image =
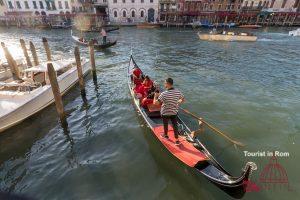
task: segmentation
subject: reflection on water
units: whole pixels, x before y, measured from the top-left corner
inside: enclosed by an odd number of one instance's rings
[[[62,128],[53,105],[13,128],[0,135],[0,190],[26,194],[39,199],[224,199],[231,199],[225,194],[193,170],[188,168],[172,157],[156,140],[135,111],[128,93],[125,72],[131,49],[133,50],[136,60],[144,71],[161,83],[165,77],[170,76],[174,78],[177,87],[182,90],[187,100],[185,106],[248,146],[243,149],[236,148],[210,131],[200,136],[202,141],[231,174],[238,176],[246,161],[256,161],[259,170],[253,173],[253,180],[257,181],[261,170],[269,160],[264,158],[244,158],[243,150],[253,151],[264,150],[288,151],[291,157],[279,159],[288,174],[292,191],[266,191],[246,194],[245,199],[271,199],[285,197],[294,197],[299,194],[299,177],[296,168],[300,158],[296,147],[299,143],[300,123],[300,71],[299,38],[287,37],[287,29],[254,30],[260,39],[254,43],[231,43],[199,41],[195,31],[188,29],[163,29],[147,30],[131,28],[121,28],[118,34],[113,34],[118,40],[118,45],[111,49],[96,53],[97,81],[93,81],[91,74],[86,77],[86,101],[81,98],[78,85],[63,98],[67,116],[68,126]],[[52,53],[68,57],[73,55],[75,45],[70,36],[70,31],[58,30],[0,29],[0,41],[4,41],[10,47],[19,48],[19,39],[23,38],[26,42],[33,41],[42,61],[46,58],[41,39],[47,36]],[[196,122],[184,115],[184,119],[191,127],[196,128]],[[88,48],[79,47],[83,56],[88,56]],[[88,33],[92,38],[99,34]]]

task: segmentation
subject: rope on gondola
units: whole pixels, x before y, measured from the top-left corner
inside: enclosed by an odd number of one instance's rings
[[[190,115],[196,119],[200,121],[204,124],[206,125],[215,132],[222,136],[234,144],[240,146],[245,146],[244,144],[231,138],[227,135],[219,130],[215,127],[210,124],[201,118],[197,116],[189,111],[183,108],[179,107],[182,111]]]

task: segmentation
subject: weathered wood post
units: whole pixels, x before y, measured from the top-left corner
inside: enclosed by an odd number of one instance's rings
[[[89,49],[90,57],[91,69],[94,82],[95,81],[97,80],[96,70],[95,61],[94,49],[94,45],[92,41],[90,41],[89,44]]]
[[[28,54],[25,42],[23,39],[20,39],[20,43],[23,51],[23,53],[26,59],[27,66],[31,67],[32,65],[30,58]]]
[[[39,62],[38,57],[36,51],[36,49],[33,43],[30,41],[30,47],[31,53],[33,57],[34,62],[34,66],[40,65],[39,64]]]
[[[83,76],[82,68],[81,63],[80,54],[78,46],[76,46],[75,49],[74,53],[76,61],[77,70],[78,74],[79,84],[81,92],[81,95],[85,97],[86,96],[85,87]]]
[[[47,61],[51,61],[52,60],[51,57],[51,53],[48,43],[47,39],[44,37],[43,36],[42,40],[46,53],[47,57]]]
[[[14,80],[21,80],[20,76],[19,75],[19,70],[16,62],[13,58],[9,51],[3,42],[1,42],[1,45],[4,51],[5,56],[11,72]]]
[[[66,117],[64,109],[61,95],[59,85],[57,79],[56,73],[53,67],[52,63],[48,63],[47,66],[48,75],[50,82],[54,98],[55,101],[56,109],[60,118],[61,121],[64,125],[66,122]]]

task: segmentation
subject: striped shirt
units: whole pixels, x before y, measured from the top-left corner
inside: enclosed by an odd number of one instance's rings
[[[158,98],[158,101],[162,104],[161,109],[161,115],[177,115],[179,107],[178,103],[179,102],[177,101],[185,97],[183,95],[179,90],[172,88],[171,88],[167,90],[163,92],[162,92]]]

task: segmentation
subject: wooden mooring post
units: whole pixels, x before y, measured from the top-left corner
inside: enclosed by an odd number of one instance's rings
[[[79,83],[81,94],[84,98],[86,96],[85,87],[85,85],[83,77],[82,67],[81,63],[80,54],[78,46],[76,46],[75,49],[74,53],[76,61],[77,70],[78,74]]]
[[[1,42],[1,45],[4,51],[5,56],[10,69],[14,80],[21,80],[18,67],[16,62],[13,58],[5,44],[6,43]]]
[[[47,66],[48,75],[50,82],[54,98],[57,112],[59,116],[62,123],[63,124],[67,124],[66,119],[66,117],[64,109],[61,95],[59,85],[57,80],[57,76],[53,66],[52,63],[48,63]]]
[[[23,51],[23,53],[26,59],[27,66],[31,67],[32,65],[30,58],[28,54],[25,42],[23,39],[20,39],[20,43]]]
[[[40,65],[39,64],[39,62],[38,57],[36,51],[36,49],[33,43],[30,41],[30,49],[34,62],[34,66]]]
[[[47,57],[47,61],[52,61],[50,48],[49,47],[47,39],[44,37],[43,36],[42,40],[46,53]]]
[[[97,81],[96,69],[95,62],[95,56],[94,49],[94,45],[92,41],[90,41],[89,44],[89,49],[90,57],[91,69],[94,82],[95,81]]]

